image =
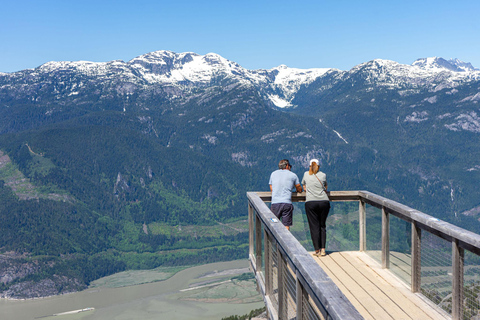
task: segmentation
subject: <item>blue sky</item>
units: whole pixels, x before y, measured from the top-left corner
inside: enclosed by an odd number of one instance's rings
[[[126,61],[143,54],[158,50],[168,50],[176,52],[216,53],[249,69],[269,69],[282,64],[297,68],[334,68],[348,70],[358,64],[378,58],[410,64],[418,58],[429,57],[458,58],[480,68],[480,0],[435,1],[427,0],[380,1],[318,0],[314,1],[250,0],[239,1],[147,0],[126,1],[20,0],[0,0],[0,72],[10,72],[36,67],[48,61],[74,61],[81,60],[104,62],[118,59]]]

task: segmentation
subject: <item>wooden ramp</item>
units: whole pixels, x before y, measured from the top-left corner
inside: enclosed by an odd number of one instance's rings
[[[443,320],[451,319],[450,315],[431,303],[425,298],[420,295],[411,292],[408,287],[387,269],[382,269],[381,265],[366,254],[358,251],[349,252],[328,252],[326,256],[314,258],[365,319],[377,319],[381,320],[396,319],[418,319],[422,320],[439,319]]]

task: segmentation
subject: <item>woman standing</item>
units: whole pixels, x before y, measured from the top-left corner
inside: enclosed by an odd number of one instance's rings
[[[312,240],[316,256],[325,256],[326,232],[326,221],[330,208],[329,199],[327,195],[327,187],[326,174],[320,171],[319,170],[319,161],[316,159],[311,159],[309,170],[305,172],[301,183],[306,191],[306,196],[305,209],[309,225]]]

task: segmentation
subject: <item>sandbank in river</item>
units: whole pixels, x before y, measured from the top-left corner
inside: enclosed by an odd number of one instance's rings
[[[34,319],[51,320],[146,320],[154,319],[177,320],[206,320],[219,319],[232,315],[242,315],[264,306],[261,296],[256,292],[254,280],[246,281],[229,280],[238,275],[249,272],[247,260],[216,263],[187,268],[172,275],[164,272],[148,270],[144,271],[130,271],[100,279],[94,282],[90,288],[81,292],[33,300],[10,300],[0,299],[0,319],[5,320],[30,320]],[[67,312],[82,310],[87,308],[93,308],[82,312],[71,314]],[[141,284],[133,285],[142,282],[149,282]]]

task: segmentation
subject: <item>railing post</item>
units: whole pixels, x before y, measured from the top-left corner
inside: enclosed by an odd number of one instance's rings
[[[304,318],[303,301],[305,293],[304,291],[305,291],[300,281],[299,280],[299,273],[297,269],[296,274],[296,320],[303,320]]]
[[[382,207],[382,268],[390,268],[390,218],[389,214],[386,210],[385,207]]]
[[[248,204],[248,214],[249,234],[249,255],[251,258],[254,254],[254,217],[253,208],[249,201]]]
[[[256,252],[256,257],[255,255],[256,263],[256,272],[261,272],[262,268],[262,243],[261,238],[262,240],[261,227],[261,222],[260,218],[256,215],[255,216],[255,223],[256,221],[255,232]]]
[[[266,296],[270,296],[272,292],[272,254],[271,250],[272,250],[271,238],[267,231],[265,229],[264,231],[264,249],[265,269],[265,273],[264,277],[265,281],[265,294]]]
[[[464,275],[464,249],[460,247],[458,239],[454,239],[452,242],[452,319],[457,320],[463,319],[463,297]]]
[[[362,251],[366,251],[366,204],[361,199],[359,202],[359,250]]]
[[[421,229],[416,225],[418,224],[413,220],[412,225],[411,253],[411,292],[419,292],[421,285]]]
[[[284,301],[285,301],[286,287],[284,275],[286,266],[284,265],[286,264],[284,260],[283,256],[278,245],[277,246],[277,269],[278,275],[277,273],[278,279],[278,320],[285,320],[286,308],[287,307]]]

